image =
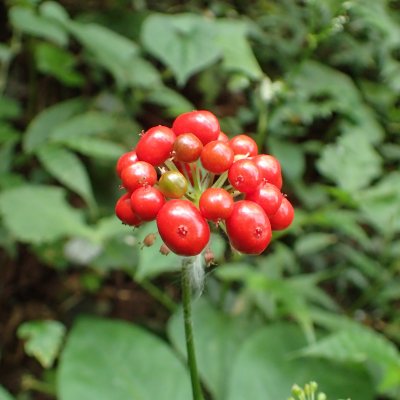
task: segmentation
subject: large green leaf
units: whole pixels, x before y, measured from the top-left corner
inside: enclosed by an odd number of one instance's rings
[[[14,397],[13,397],[3,388],[4,387],[0,385],[0,400],[14,400]]]
[[[275,324],[258,331],[248,338],[241,346],[233,367],[233,372],[229,378],[229,389],[228,400],[241,400],[245,399],[260,400],[270,400],[285,399],[289,397],[291,386],[295,383],[302,385],[312,380],[317,381],[329,398],[350,398],[354,400],[372,400],[374,396],[371,380],[369,376],[362,367],[354,364],[344,364],[334,363],[326,360],[308,359],[299,358],[294,356],[295,352],[305,345],[304,336],[298,327],[290,324]]]
[[[181,362],[166,345],[158,338],[138,327],[125,322],[85,318],[78,321],[72,329],[61,357],[58,376],[58,393],[60,400],[74,400],[78,399],[93,400],[155,400],[186,400],[191,398],[189,378]]]
[[[0,96],[0,119],[14,119],[20,116],[21,112],[21,107],[19,103],[14,99],[3,95],[4,96]]]
[[[55,141],[74,138],[76,137],[94,135],[101,133],[107,132],[115,128],[116,123],[116,119],[110,115],[97,111],[90,111],[73,116],[67,120],[62,121],[54,127],[51,133],[51,139]]]
[[[69,30],[94,57],[97,62],[111,73],[120,86],[134,85],[143,86],[144,84],[151,85],[158,82],[159,78],[158,73],[152,65],[140,57],[138,47],[134,42],[110,29],[94,23],[86,24],[70,21],[65,25]]]
[[[230,19],[219,19],[216,24],[217,30],[217,41],[223,54],[223,66],[229,71],[241,72],[250,78],[255,79],[262,77],[263,73],[257,60],[246,37],[248,30],[248,24],[241,21]]]
[[[50,19],[36,14],[32,9],[24,7],[15,6],[10,9],[9,17],[13,27],[25,33],[50,40],[64,47],[68,42],[68,36],[65,30],[61,26]]]
[[[359,202],[360,208],[365,216],[375,227],[379,231],[390,236],[394,233],[400,231],[400,174],[397,172],[393,172],[388,174],[377,183],[377,184],[358,193],[356,197]]]
[[[73,153],[66,149],[55,145],[49,145],[40,148],[38,152],[38,156],[41,162],[48,172],[67,187],[81,196],[89,205],[94,205],[94,199],[90,180],[83,162]]]
[[[279,140],[272,137],[268,142],[268,144],[272,154],[274,154],[279,160],[282,166],[282,170],[285,177],[287,177],[292,180],[296,180],[300,179],[304,173],[306,165],[305,164],[305,158],[304,151],[300,145],[296,143],[291,143],[287,141]]]
[[[198,299],[193,302],[194,333],[194,337],[196,345],[199,370],[202,378],[215,399],[221,400],[226,399],[228,387],[228,379],[231,373],[233,364],[239,348],[247,336],[251,333],[255,325],[244,319],[231,317],[217,310],[204,300]],[[185,340],[182,319],[182,311],[180,310],[170,319],[168,327],[168,334],[175,347],[186,357]]]
[[[35,150],[45,143],[51,135],[56,126],[70,119],[73,115],[78,113],[85,109],[86,103],[83,99],[77,98],[76,99],[68,100],[47,108],[35,117],[31,122],[28,127],[24,137],[23,145],[25,152],[31,152]]]
[[[77,61],[73,54],[61,48],[52,45],[48,43],[40,43],[35,48],[35,58],[38,70],[43,73],[54,77],[67,86],[82,86],[84,79],[83,75],[76,71],[75,68]]]
[[[366,328],[353,326],[335,333],[301,350],[300,354],[306,356],[324,358],[331,360],[343,362],[372,363],[379,369],[377,379],[380,390],[383,391],[397,387],[399,390],[400,382],[400,354],[396,346],[383,336],[373,331]]]
[[[83,154],[92,157],[105,159],[116,160],[126,151],[125,147],[116,143],[112,142],[108,140],[98,138],[90,137],[78,136],[80,137],[73,137],[65,139],[58,141],[66,146]]]
[[[64,325],[57,321],[49,320],[38,320],[36,321],[28,321],[19,326],[18,331],[18,337],[25,340],[24,348],[27,354],[35,357],[41,364],[45,368],[50,368],[53,364],[60,350],[65,333],[65,329]]]
[[[82,221],[80,214],[67,203],[65,199],[65,192],[63,189],[50,186],[34,185],[24,185],[16,188],[3,191],[0,195],[0,212],[6,226],[14,236],[17,239],[24,242],[30,242],[35,243],[55,241],[61,237],[69,235],[88,235],[88,229]]]
[[[216,28],[212,21],[198,15],[190,14],[170,15],[152,14],[145,21],[142,28],[142,41],[146,49],[154,56],[160,60],[172,70],[176,78],[179,85],[183,85],[194,74],[202,70],[215,62],[220,55],[220,49],[216,42]]]
[[[358,132],[348,133],[339,137],[336,143],[325,147],[317,164],[318,169],[323,175],[332,180],[340,187],[350,192],[366,187],[374,178],[378,177],[381,172],[381,159],[366,137]]]

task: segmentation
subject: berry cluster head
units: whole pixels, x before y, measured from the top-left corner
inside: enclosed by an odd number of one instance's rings
[[[210,238],[209,222],[223,229],[228,236],[232,247],[241,252],[249,254],[260,254],[265,250],[271,240],[272,230],[282,230],[290,225],[294,217],[294,211],[290,202],[281,192],[282,182],[281,167],[276,158],[267,154],[259,154],[256,142],[249,136],[242,134],[230,139],[222,132],[217,117],[208,111],[193,111],[178,115],[171,128],[164,126],[154,126],[142,134],[135,149],[122,155],[117,163],[116,170],[126,191],[117,202],[115,209],[116,215],[123,223],[133,226],[139,226],[147,221],[156,220],[159,233],[164,242],[169,249],[179,255],[192,256],[201,253],[208,243]]]

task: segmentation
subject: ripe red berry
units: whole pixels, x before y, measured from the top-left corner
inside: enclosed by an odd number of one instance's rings
[[[238,154],[246,155],[251,156],[256,156],[258,153],[258,147],[256,142],[250,137],[244,134],[240,135],[238,135],[231,139],[229,143],[234,152],[235,155]]]
[[[142,161],[137,161],[137,162],[123,169],[121,175],[122,185],[129,191],[133,192],[138,188],[142,186],[153,186],[157,180],[157,175],[156,171],[152,165],[146,162]]]
[[[118,160],[116,166],[116,171],[118,176],[121,177],[122,170],[128,166],[133,164],[138,160],[137,156],[136,151],[129,151],[131,152],[124,153]]]
[[[209,171],[216,174],[220,174],[224,172],[230,168],[234,160],[234,155],[233,151],[228,144],[223,142],[217,141],[212,141],[205,145],[201,154],[201,161],[204,168]]]
[[[132,193],[131,198],[131,207],[133,211],[141,220],[146,221],[150,221],[155,219],[159,211],[164,204],[165,203],[165,199],[163,195],[159,190],[154,187],[150,186],[145,186],[137,189]]]
[[[221,219],[223,220],[228,218],[231,214],[233,210],[234,202],[232,196],[225,189],[219,188],[209,188],[202,193],[199,201],[199,205],[200,211],[204,218],[216,222]]]
[[[147,162],[152,165],[155,166],[162,164],[171,156],[173,145],[176,137],[173,131],[167,127],[159,125],[149,129],[142,135],[137,145],[136,150],[137,156],[139,160]]]
[[[188,183],[186,179],[183,174],[177,171],[168,171],[163,173],[159,180],[158,186],[161,193],[165,196],[169,198],[176,199],[181,198],[186,192],[188,187]]]
[[[115,213],[118,218],[124,223],[133,226],[139,226],[142,222],[138,216],[134,213],[131,207],[130,194],[126,193],[118,199],[115,208]]]
[[[199,158],[203,148],[203,145],[199,138],[191,133],[184,133],[186,134],[179,135],[176,139],[173,145],[173,149],[174,159],[177,161],[189,163],[195,162]]]
[[[231,215],[226,221],[227,234],[228,234],[231,244],[236,250],[248,254],[261,254],[269,244],[272,235],[270,223],[267,216],[261,207],[252,201],[242,200],[235,203],[233,211]]]
[[[276,213],[280,206],[283,198],[283,196],[279,189],[274,185],[265,182],[260,185],[257,190],[251,193],[246,195],[246,200],[254,201],[262,207],[264,211],[268,216]]]
[[[229,137],[223,132],[221,130],[217,139],[219,141],[221,141],[227,143],[229,142]]]
[[[187,133],[191,133],[198,137],[204,145],[213,140],[217,140],[220,132],[220,128],[218,120],[215,115],[208,111],[202,110],[198,111],[193,111],[181,114],[175,120],[173,124],[172,129],[177,136]]]
[[[281,167],[279,161],[274,157],[270,155],[262,154],[253,158],[254,163],[258,166],[263,180],[274,185],[279,189],[283,188],[282,187],[282,182]]]
[[[273,230],[281,230],[285,229],[290,226],[294,218],[294,210],[292,205],[287,198],[284,197],[280,206],[277,212],[269,217],[270,222]]]
[[[179,255],[188,256],[193,256],[199,254],[207,246],[210,236],[210,231],[209,226],[196,207],[189,200],[170,200],[164,204],[157,216],[157,226],[161,237],[170,250]]]
[[[229,169],[228,176],[229,181],[233,187],[243,193],[250,193],[256,190],[261,182],[261,176],[257,166],[252,160],[248,159],[240,159],[232,164],[231,168]]]

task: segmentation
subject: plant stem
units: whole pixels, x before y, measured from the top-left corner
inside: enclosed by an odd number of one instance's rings
[[[161,290],[149,280],[147,279],[142,279],[144,280],[137,281],[139,285],[145,289],[150,295],[162,304],[165,308],[171,312],[177,311],[176,310],[177,306],[170,296],[169,296]]]
[[[201,388],[197,367],[192,323],[191,300],[191,285],[189,273],[189,269],[193,263],[191,259],[184,258],[182,261],[182,278],[181,282],[182,286],[182,296],[184,320],[185,335],[187,352],[187,360],[191,378],[193,400],[204,400]]]

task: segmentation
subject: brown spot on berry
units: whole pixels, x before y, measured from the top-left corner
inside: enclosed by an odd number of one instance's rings
[[[238,175],[236,178],[235,182],[236,184],[240,184],[244,182],[244,177],[242,175]]]
[[[184,225],[179,225],[177,229],[177,231],[179,235],[184,237],[188,234],[188,230],[186,226]]]
[[[257,227],[255,230],[255,237],[260,238],[262,236],[263,230],[261,227]]]

